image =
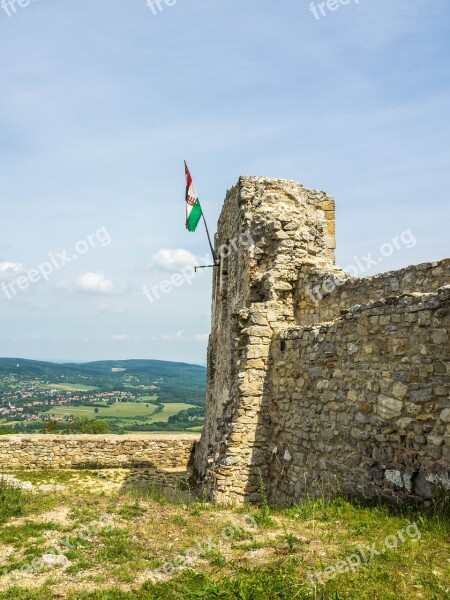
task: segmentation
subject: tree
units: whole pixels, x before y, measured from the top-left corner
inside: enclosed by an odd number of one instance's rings
[[[77,417],[70,423],[67,430],[65,430],[65,433],[69,433],[92,434],[106,434],[111,432],[111,430],[108,422],[100,419],[90,419],[86,417]]]
[[[44,426],[42,430],[42,433],[56,433],[58,430],[58,422],[54,419],[50,419],[52,420],[47,421]]]

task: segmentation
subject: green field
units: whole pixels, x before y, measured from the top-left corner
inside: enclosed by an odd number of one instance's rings
[[[149,423],[157,421],[166,422],[170,416],[174,415],[183,410],[194,407],[193,405],[182,403],[176,403],[164,404],[164,410],[152,416],[151,415],[157,406],[156,404],[139,402],[119,402],[110,406],[98,407],[98,412],[95,412],[95,407],[91,406],[63,406],[53,407],[42,415],[69,416],[95,418],[112,418],[124,420],[131,425],[140,422],[134,419],[137,417],[148,417],[145,421]]]
[[[61,406],[53,407],[49,410],[43,413],[45,415],[66,416],[87,417],[91,418],[100,417],[123,418],[149,416],[155,409],[157,405],[148,403],[148,407],[143,403],[126,402],[122,403],[116,403],[110,406],[98,407],[98,412],[95,411],[95,407],[91,406]]]
[[[190,408],[194,408],[194,406],[190,404],[180,403],[169,403],[164,405],[164,409],[162,412],[158,413],[151,418],[148,422],[167,422],[168,418],[178,413],[183,410],[186,410]]]
[[[0,418],[0,427],[11,427],[21,422],[19,421],[9,421],[6,419],[2,418],[1,420]]]
[[[118,402],[108,406],[83,405],[79,406],[56,406],[39,413],[39,421],[34,422],[39,428],[33,432],[38,432],[45,424],[45,420],[51,417],[63,417],[86,418],[90,420],[102,420],[108,422],[113,431],[116,426],[126,432],[136,433],[141,432],[147,433],[146,427],[153,423],[168,423],[169,418],[185,410],[197,407],[188,403],[162,403],[163,411],[155,412],[159,405],[154,402],[155,396],[148,396],[148,402],[141,396],[140,401],[128,402]],[[2,418],[0,422],[0,428],[10,428],[21,424],[21,421],[12,421]],[[187,429],[192,433],[202,431],[201,425]],[[180,430],[185,430],[182,426]]]
[[[63,391],[83,392],[95,390],[99,389],[98,387],[81,384],[76,384],[67,383],[63,384],[40,384],[37,386],[41,389],[55,389]]]

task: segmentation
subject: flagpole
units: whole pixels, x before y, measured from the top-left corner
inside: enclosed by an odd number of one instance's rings
[[[213,247],[210,236],[206,221],[206,220],[203,213],[203,208],[202,210],[202,216],[206,231],[210,248],[211,250],[214,263],[216,265],[220,263],[220,259],[217,256]]]

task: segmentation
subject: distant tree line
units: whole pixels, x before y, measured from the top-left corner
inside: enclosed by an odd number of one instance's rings
[[[90,419],[87,417],[74,417],[70,422],[64,423],[54,420],[47,421],[40,432],[48,434],[107,434],[112,432],[108,422],[100,419]]]

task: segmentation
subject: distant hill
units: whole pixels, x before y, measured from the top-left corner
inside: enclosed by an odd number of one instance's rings
[[[144,374],[150,377],[162,377],[171,379],[186,378],[187,376],[198,377],[199,375],[204,376],[206,369],[202,366],[185,363],[154,360],[136,359],[131,360],[107,361],[97,361],[80,364],[68,363],[61,366],[73,369],[80,368],[101,373],[113,373],[112,369],[119,368],[125,369],[130,374]]]
[[[57,377],[75,375],[79,374],[81,370],[85,371],[80,364],[81,369],[73,369],[72,366],[42,361],[38,361],[19,358],[0,358],[0,377],[3,375],[13,374],[23,378],[31,377],[35,376],[40,377]],[[96,373],[92,370],[91,374]]]
[[[186,363],[144,359],[109,361],[99,361],[84,363],[73,363],[61,364],[17,358],[0,358],[0,382],[13,376],[16,381],[39,379],[54,384],[63,382],[78,383],[96,386],[104,390],[115,390],[135,388],[154,385],[158,387],[158,396],[161,402],[187,402],[198,405],[204,405],[205,399],[206,377],[206,370],[204,366],[190,364]]]

